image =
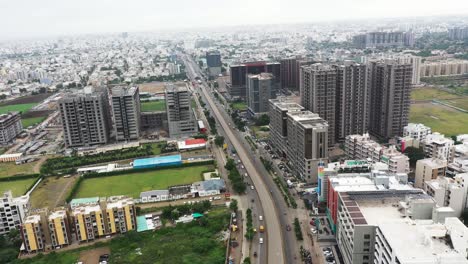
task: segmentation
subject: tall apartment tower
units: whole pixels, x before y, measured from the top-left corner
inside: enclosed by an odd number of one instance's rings
[[[273,74],[269,73],[259,73],[261,74],[254,75],[250,74],[247,78],[247,102],[249,114],[252,116],[256,116],[260,114],[268,113],[269,103],[269,99],[276,99],[276,83]]]
[[[326,162],[328,158],[328,123],[318,115],[308,111],[301,111],[291,112],[287,112],[287,156],[292,165],[293,173],[300,177],[308,182],[314,183],[318,183],[318,166],[319,162],[324,161]]]
[[[27,195],[17,197],[13,197],[12,192],[7,190],[0,199],[0,236],[9,233],[13,229],[19,229],[20,225],[24,220],[30,208],[29,196]]]
[[[106,91],[93,91],[91,88],[87,87],[84,94],[71,94],[64,97],[59,101],[59,106],[64,135],[64,140],[66,147],[70,148],[87,146],[99,144],[106,144],[109,140],[109,109],[107,95]]]
[[[117,141],[121,141],[138,140],[140,136],[140,106],[139,87],[118,87],[114,87],[111,89],[112,103],[112,109],[114,124],[114,130]]]
[[[194,114],[191,107],[191,97],[190,93],[184,83],[183,86],[174,85],[170,85],[166,87],[165,95],[168,120],[169,130],[170,137],[178,137],[189,136],[197,132],[197,123],[195,119]]]
[[[370,100],[370,111],[369,132],[379,138],[387,139],[396,136],[403,136],[404,127],[408,125],[410,105],[410,98],[412,86],[412,64],[403,64],[393,61],[388,60],[386,61],[373,61],[368,64],[368,82],[371,87]]]
[[[283,157],[287,157],[287,150],[288,146],[287,142],[288,134],[288,121],[287,112],[298,112],[306,110],[302,106],[294,102],[281,99],[272,99],[268,101],[270,104],[269,109],[270,125],[269,123],[270,131],[270,141],[274,143],[275,148],[281,153]]]
[[[218,51],[210,51],[206,53],[206,57],[208,72],[210,77],[217,77],[220,73],[221,75],[221,69],[222,65],[220,52]]]
[[[343,64],[316,64],[309,66],[305,66],[301,68],[301,97],[302,105],[307,109],[317,114],[328,122],[329,128],[329,147],[333,147],[336,141],[343,141],[347,135],[358,133],[364,133],[367,129],[369,118],[369,87],[367,83],[366,72],[366,66],[364,65],[351,62],[346,62]]]
[[[299,90],[300,82],[300,70],[301,66],[309,65],[314,63],[314,61],[310,59],[305,59],[298,57],[283,59],[280,62],[280,70],[281,82],[282,88],[287,88],[293,90]]]
[[[20,134],[23,128],[22,126],[21,119],[19,112],[8,112],[10,113],[0,115],[0,144],[5,144],[10,142],[14,140],[18,134]]]
[[[230,86],[228,86],[228,92],[231,97],[236,97],[245,98],[247,91],[247,76],[250,74],[271,73],[275,76],[275,80],[280,88],[281,82],[280,67],[280,63],[276,62],[267,62],[262,61],[258,62],[250,62],[237,65],[230,65]]]

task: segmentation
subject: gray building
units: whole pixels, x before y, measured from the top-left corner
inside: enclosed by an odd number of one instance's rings
[[[159,129],[167,129],[167,113],[164,111],[156,111],[152,112],[142,112],[140,118],[141,124],[141,128],[142,130]]]
[[[114,132],[117,141],[121,141],[138,140],[140,136],[140,128],[141,124],[140,119],[140,104],[139,87],[125,87],[119,86],[111,88],[112,106],[112,110],[114,125]]]
[[[293,90],[299,90],[300,78],[300,70],[301,66],[309,65],[315,63],[317,63],[310,59],[305,59],[298,57],[293,58],[283,59],[280,62],[280,68],[281,84],[283,89],[285,88]]]
[[[21,119],[19,112],[8,112],[10,113],[0,115],[0,144],[6,144],[14,140],[18,134],[20,134],[23,128],[22,126]]]
[[[219,52],[220,51],[208,51],[206,54],[207,67],[208,73],[210,77],[217,77],[220,73],[221,75],[221,66],[222,68],[221,56]]]
[[[65,144],[67,148],[89,146],[99,144],[106,144],[109,140],[109,108],[107,94],[104,90],[95,91],[90,87],[86,87],[84,93],[85,94],[68,94],[59,100],[59,107],[64,135],[63,135]]]
[[[14,198],[11,191],[5,191],[0,199],[0,235],[8,234],[13,228],[19,230],[21,223],[24,221],[25,217],[30,209],[29,195],[25,195]]]
[[[328,157],[328,130],[329,128],[327,122],[318,115],[308,111],[300,111],[292,112],[287,112],[287,157],[288,159],[294,174],[308,182],[317,183],[318,181],[318,163],[321,161],[327,161]]]
[[[369,132],[373,135],[379,138],[386,139],[397,136],[402,136],[404,127],[408,125],[410,106],[410,99],[412,87],[412,64],[401,64],[392,60],[385,61],[374,61],[369,63],[368,68],[368,83],[371,87],[370,96]]]
[[[399,47],[403,47],[405,46],[410,47],[414,46],[414,32],[370,32],[363,34],[357,35],[353,37],[353,42],[356,47],[361,49],[372,48],[378,48]]]
[[[255,116],[266,113],[268,112],[269,104],[269,99],[276,99],[276,86],[275,77],[270,73],[261,73],[256,75],[250,74],[247,77],[247,100],[248,110],[250,115]]]
[[[191,95],[185,83],[180,85],[170,85],[166,87],[165,95],[166,101],[167,114],[169,130],[170,137],[180,137],[189,136],[197,132],[197,123],[193,112],[191,106]]]
[[[341,64],[316,64],[309,66],[301,67],[301,97],[302,105],[307,109],[318,114],[328,122],[329,126],[329,147],[332,147],[337,141],[342,142],[348,134],[360,134],[367,131],[369,116],[369,98],[370,94],[366,76],[367,73],[365,65],[347,61]]]
[[[287,145],[288,131],[288,122],[287,112],[298,112],[306,110],[302,106],[294,102],[283,99],[272,99],[268,101],[270,103],[269,109],[270,125],[269,123],[270,131],[270,142],[274,143],[274,147],[280,152],[283,157],[287,157],[287,151],[288,143]]]

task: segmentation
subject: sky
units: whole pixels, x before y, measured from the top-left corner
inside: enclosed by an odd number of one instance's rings
[[[19,38],[55,35],[115,32],[154,31],[167,29],[230,26],[237,25],[294,23],[375,18],[448,15],[456,14],[461,15],[468,15],[468,0],[310,0],[72,0],[0,0],[0,38]]]

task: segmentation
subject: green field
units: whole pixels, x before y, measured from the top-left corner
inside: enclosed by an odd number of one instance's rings
[[[141,102],[141,111],[144,112],[162,111],[166,111],[166,105],[165,100],[157,100],[155,101]]]
[[[45,120],[46,119],[45,115],[44,117],[40,117],[22,118],[21,121],[24,129],[30,126],[33,126]]]
[[[437,105],[429,104],[412,104],[410,112],[410,123],[422,123],[427,126],[431,127],[433,132],[439,132],[448,136],[468,133],[468,114],[464,113],[441,106]]]
[[[31,187],[34,182],[35,182],[36,178],[29,178],[29,179],[10,181],[4,182],[0,182],[0,193],[2,194],[6,191],[11,190],[13,194],[13,196],[19,196],[24,194],[29,187]]]
[[[438,100],[445,99],[449,99],[456,98],[459,96],[436,88],[427,87],[423,87],[425,88],[421,88],[413,89],[413,90],[411,94],[411,99],[418,101],[425,100],[440,99]]]
[[[463,97],[463,98],[448,100],[444,100],[444,102],[457,107],[464,109],[468,111],[468,97]]]
[[[16,175],[21,174],[34,174],[33,169],[36,163],[37,162],[32,162],[24,164],[18,165],[17,165],[13,162],[7,162],[5,163],[0,163],[0,178],[2,178]]]
[[[149,171],[138,173],[131,173],[115,176],[110,176],[95,178],[84,179],[81,183],[75,197],[76,198],[99,196],[126,195],[137,198],[142,191],[166,189],[170,186],[174,185],[187,184],[202,180],[202,172],[209,170],[214,170],[213,166],[202,165],[204,166],[197,166],[182,168],[168,169]]]
[[[21,104],[2,106],[0,108],[0,114],[8,113],[9,112],[14,111],[18,111],[24,113],[25,113],[33,107],[37,105],[37,103],[29,103],[25,104]]]
[[[235,102],[231,104],[231,108],[235,110],[243,111],[247,110],[247,103],[243,102]]]

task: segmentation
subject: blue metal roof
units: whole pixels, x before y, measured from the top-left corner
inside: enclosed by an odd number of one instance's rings
[[[173,165],[182,163],[182,158],[180,154],[178,155],[164,156],[139,159],[134,160],[133,165],[134,168],[145,168],[162,166]]]

